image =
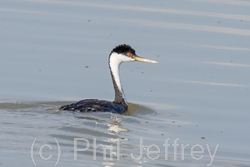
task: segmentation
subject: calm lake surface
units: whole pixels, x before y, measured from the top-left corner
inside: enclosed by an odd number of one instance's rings
[[[13,166],[25,167],[40,166],[147,166],[191,166],[250,166],[249,132],[250,122],[250,14],[250,2],[242,0],[195,0],[119,1],[41,0],[1,0],[0,5],[0,115],[0,166],[8,167]],[[62,105],[87,98],[113,100],[114,92],[108,66],[108,55],[115,46],[124,43],[131,45],[140,56],[158,61],[160,64],[137,63],[139,62],[121,64],[120,73],[124,90],[129,103],[129,111],[122,115],[107,113],[87,113],[81,114],[57,110]]]

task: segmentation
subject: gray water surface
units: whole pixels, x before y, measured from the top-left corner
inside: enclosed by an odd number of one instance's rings
[[[132,166],[250,166],[249,136],[250,82],[249,76],[250,70],[250,14],[248,1],[219,0],[215,1],[198,0],[162,1],[94,1],[62,0],[58,1],[4,0],[0,2],[0,104],[0,166]],[[107,113],[77,113],[57,110],[62,105],[88,98],[95,98],[113,101],[114,93],[108,66],[108,55],[115,46],[123,43],[130,44],[140,56],[158,61],[160,64],[135,63],[125,63],[121,65],[120,72],[124,90],[129,103],[129,111],[122,115]],[[77,152],[77,156],[73,157],[75,149],[83,149]],[[105,147],[107,158],[102,157]]]

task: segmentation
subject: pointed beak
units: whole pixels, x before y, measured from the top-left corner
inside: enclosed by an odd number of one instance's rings
[[[133,59],[136,61],[144,62],[151,63],[159,63],[156,61],[152,60],[141,57],[137,56],[138,55],[133,55]]]

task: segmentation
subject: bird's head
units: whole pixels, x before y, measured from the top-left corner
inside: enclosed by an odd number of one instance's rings
[[[116,46],[111,52],[109,58],[112,62],[116,62],[117,64],[121,64],[122,62],[126,62],[137,61],[151,63],[158,63],[158,62],[153,60],[147,59],[144,58],[137,55],[136,55],[135,51],[131,46],[124,44],[122,45]]]

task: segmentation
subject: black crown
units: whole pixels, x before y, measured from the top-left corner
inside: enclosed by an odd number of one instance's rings
[[[117,54],[124,53],[128,53],[129,52],[133,54],[134,55],[135,55],[135,51],[131,46],[124,44],[120,45],[119,45],[114,48],[111,53],[114,52],[119,53]]]

